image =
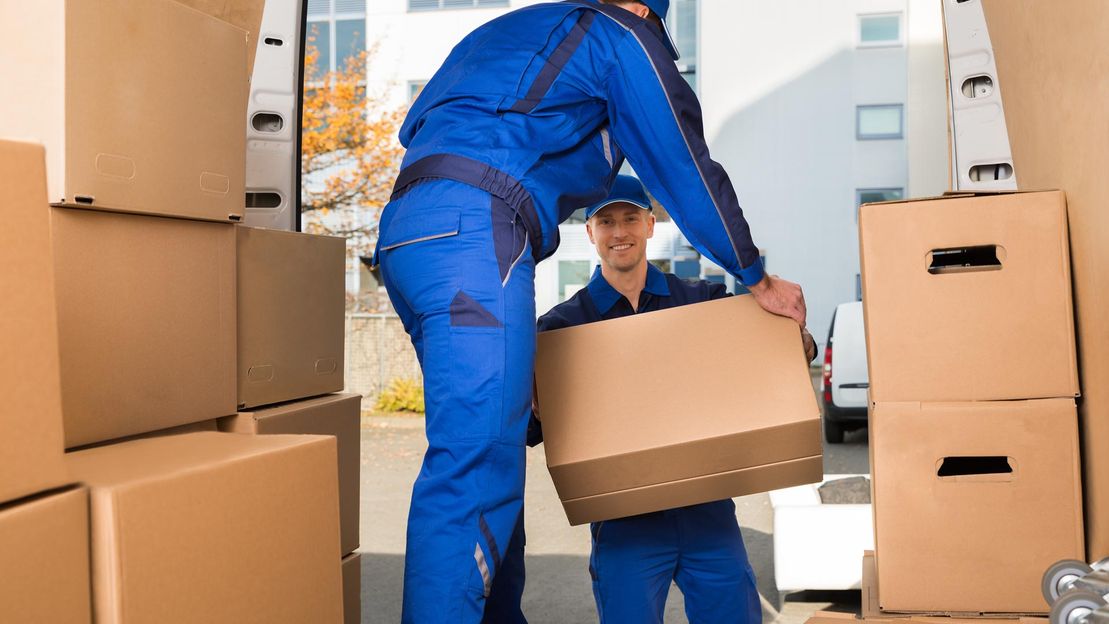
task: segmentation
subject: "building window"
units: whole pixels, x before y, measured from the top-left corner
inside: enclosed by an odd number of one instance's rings
[[[858,47],[890,47],[903,45],[902,36],[902,13],[888,13],[886,14],[877,14],[859,15],[858,20],[858,37],[857,41]]]
[[[858,223],[859,207],[864,204],[878,202],[902,200],[904,197],[903,188],[869,188],[856,190],[856,204],[855,219]]]
[[[558,290],[559,302],[563,302],[571,297],[588,283],[590,278],[590,268],[591,262],[587,260],[559,260]]]
[[[861,274],[857,273],[856,276],[856,301],[862,301],[862,291]]]
[[[317,74],[321,74],[331,71],[343,71],[346,67],[348,60],[366,50],[366,0],[309,0],[308,9],[308,36],[318,51]]]
[[[408,81],[408,88],[409,104],[414,103],[426,85],[428,81],[424,80],[425,81]]]
[[[697,88],[697,16],[698,0],[676,0],[672,5],[667,18],[667,27],[681,56],[677,64],[681,75],[695,92]]]
[[[901,139],[903,135],[903,104],[891,104],[889,105],[863,105],[857,106],[857,140],[863,140]]]
[[[478,8],[507,7],[510,6],[508,0],[408,0],[408,7],[409,11],[425,11],[447,9]]]

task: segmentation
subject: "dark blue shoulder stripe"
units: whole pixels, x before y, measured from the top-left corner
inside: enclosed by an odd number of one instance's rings
[[[537,106],[553,84],[585,37],[595,18],[595,13],[591,11],[584,11],[570,32],[549,56],[545,64],[523,99],[517,100],[509,110],[525,114],[529,113]]]

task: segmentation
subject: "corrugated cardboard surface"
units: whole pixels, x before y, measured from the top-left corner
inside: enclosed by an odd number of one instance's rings
[[[246,35],[242,29],[170,0],[43,0],[35,2],[0,1],[0,84],[4,84],[5,97],[0,99],[0,135],[31,138],[47,143],[50,201],[80,204],[87,200],[94,208],[224,221],[240,218],[244,212],[246,125],[248,88]]]
[[[1072,398],[1022,401],[950,403],[875,403],[871,412],[876,550],[881,606],[884,611],[1019,613],[1046,613],[1048,609],[1039,589],[1043,571],[1060,559],[1080,559],[1084,557],[1076,410]],[[939,477],[937,471],[946,457],[1007,457],[1012,473]]]
[[[863,205],[860,216],[860,238],[871,401],[937,401],[1072,397],[1078,393],[1065,197],[1054,191],[935,199]],[[996,244],[1001,269],[933,274],[928,271],[932,250]]]
[[[234,25],[245,32],[247,45],[247,76],[251,77],[259,39],[259,33],[265,4],[265,0],[176,0],[179,2]]]
[[[361,396],[356,394],[337,394],[238,414],[219,420],[219,430],[226,432],[257,434],[311,434],[336,436],[337,444],[339,498],[341,525],[341,546],[343,554],[352,553],[359,545],[360,423]]]
[[[542,333],[538,337],[536,376],[548,466],[562,501],[580,508],[587,496],[606,509],[617,498],[603,495],[663,485],[668,492],[685,487],[675,482],[704,483],[703,478],[787,461],[820,457],[819,415],[797,327],[792,321],[766,313],[749,297],[735,297]],[[642,496],[629,492],[627,496],[638,501],[657,499],[655,510],[670,508],[670,498],[685,500],[698,490],[702,493],[682,505],[759,491],[751,472],[742,480],[750,490],[731,493],[717,488],[691,487],[682,494]]]
[[[1056,3],[1027,0],[983,0],[983,4],[1005,101],[1005,112],[1018,180],[1023,188],[1062,188],[1067,194],[1081,376],[1083,395],[1079,408],[1084,454],[1089,562],[1109,556],[1109,349],[1109,244],[1109,189],[1104,172],[1109,154],[1109,54],[1104,43],[1109,35],[1109,5],[1099,0],[1071,0],[1062,7]]]
[[[52,208],[65,442],[67,448],[224,416],[235,413],[235,344],[234,229],[233,225],[63,208]]]
[[[71,453],[67,455],[73,475],[89,485],[91,494],[93,590],[94,611],[97,623],[150,622],[169,624],[193,622],[341,623],[342,595],[334,439],[322,436],[247,436],[219,433],[197,433],[141,440]]]
[[[571,525],[575,525],[624,517],[795,486],[820,481],[823,475],[822,455],[764,465],[619,491],[593,496],[561,501]]]
[[[0,396],[4,397],[0,409],[0,503],[65,484],[68,479],[63,462],[62,421],[56,313],[49,211],[46,201],[44,153],[42,146],[0,141],[0,210],[5,224],[0,230]]]
[[[81,487],[43,495],[0,506],[0,593],[0,623],[54,623],[77,624],[91,622],[89,562],[89,518],[87,489]]]
[[[345,242],[342,238],[238,226],[236,230],[238,243],[238,402],[240,407],[255,407],[339,391],[344,388]]]
[[[191,423],[139,434],[132,435],[73,448],[67,450],[70,452],[131,441],[171,435],[180,435],[190,433],[219,431],[217,418],[195,423]]]
[[[343,558],[342,565],[343,600],[344,624],[360,624],[361,620],[361,553],[353,553]]]

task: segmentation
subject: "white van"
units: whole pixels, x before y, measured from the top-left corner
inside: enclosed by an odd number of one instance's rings
[[[825,350],[821,393],[824,410],[824,432],[827,443],[841,443],[845,432],[867,426],[867,412],[869,383],[862,302],[850,302],[838,305],[833,315]]]

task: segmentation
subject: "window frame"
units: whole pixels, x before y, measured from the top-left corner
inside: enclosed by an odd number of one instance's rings
[[[888,48],[905,47],[905,25],[904,12],[898,11],[887,11],[885,12],[861,13],[856,16],[855,38],[856,48],[863,49]],[[881,18],[884,17],[898,17],[898,36],[896,40],[863,41],[862,37],[863,25],[864,20],[870,18]]]
[[[905,127],[904,103],[887,103],[885,104],[862,104],[856,105],[856,141],[891,140],[904,139]],[[896,134],[889,133],[885,134],[863,134],[861,128],[862,115],[865,110],[883,109],[896,108],[899,113],[899,128]]]

